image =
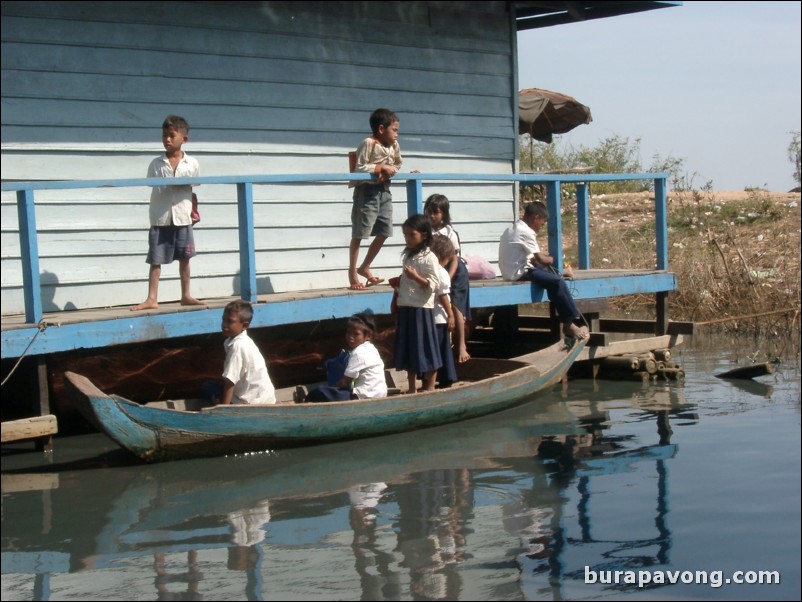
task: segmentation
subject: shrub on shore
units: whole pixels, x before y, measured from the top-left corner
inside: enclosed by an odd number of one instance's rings
[[[668,197],[668,228],[669,270],[677,275],[678,290],[669,295],[670,319],[719,324],[728,329],[765,329],[789,332],[799,329],[800,285],[800,199],[798,194],[776,193],[753,189],[738,193],[715,192],[709,189],[676,191]],[[653,269],[655,265],[654,199],[650,192],[593,196],[590,203],[591,243],[591,269]],[[564,256],[572,263],[576,263],[576,205],[563,201]],[[652,294],[610,299],[611,306],[624,313],[653,312],[654,300]]]

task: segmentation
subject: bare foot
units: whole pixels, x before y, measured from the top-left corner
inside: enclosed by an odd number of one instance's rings
[[[353,271],[349,270],[349,289],[354,290],[361,290],[366,287],[360,282],[359,275],[356,270]]]
[[[358,275],[360,275],[366,278],[366,284],[365,286],[369,287],[380,283],[384,281],[384,278],[375,277],[368,268],[362,267],[357,270]]]
[[[467,351],[466,349],[461,349],[458,356],[458,363],[462,363],[466,362],[471,359],[471,357]]]
[[[157,309],[159,306],[157,301],[147,300],[145,302],[141,303],[130,308],[131,311],[138,311],[150,309]]]
[[[208,305],[204,302],[196,299],[190,296],[182,297],[180,304],[183,305]]]
[[[575,338],[581,340],[587,339],[589,335],[585,328],[581,328],[576,325],[572,323],[567,323],[564,327],[563,331],[566,336]]]

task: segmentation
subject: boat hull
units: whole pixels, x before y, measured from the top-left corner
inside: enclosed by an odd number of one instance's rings
[[[197,411],[183,411],[139,404],[118,396],[105,394],[83,376],[72,373],[65,374],[74,392],[72,396],[79,410],[119,445],[147,461],[240,453],[383,435],[419,429],[473,418],[500,411],[527,401],[535,394],[551,387],[563,377],[584,346],[584,342],[578,341],[568,349],[559,344],[526,357],[535,361],[489,361],[506,371],[479,381],[432,392],[392,396],[380,399],[308,404],[244,405],[215,406]]]

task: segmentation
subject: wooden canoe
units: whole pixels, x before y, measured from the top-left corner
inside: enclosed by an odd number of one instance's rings
[[[84,376],[71,372],[65,373],[71,397],[82,414],[119,445],[147,461],[242,453],[390,434],[455,422],[497,412],[527,401],[535,394],[551,387],[560,381],[585,346],[585,341],[574,341],[569,348],[562,341],[540,351],[510,360],[474,359],[460,367],[465,369],[457,386],[432,392],[394,395],[379,399],[321,403],[278,403],[274,405],[234,405],[201,407],[189,400],[159,401],[142,405],[116,395],[104,393]]]

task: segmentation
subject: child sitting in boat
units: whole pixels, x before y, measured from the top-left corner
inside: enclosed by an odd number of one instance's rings
[[[340,401],[384,397],[388,396],[384,370],[384,364],[379,352],[372,342],[376,329],[374,320],[369,313],[363,312],[351,316],[347,323],[345,339],[350,353],[343,377],[335,386],[322,386],[311,391],[306,397],[305,402],[315,402]]]
[[[224,343],[226,357],[222,375],[223,379],[222,383],[207,383],[204,387],[204,394],[219,404],[276,404],[275,390],[267,371],[265,360],[253,340],[248,337],[247,330],[253,318],[253,307],[248,301],[236,300],[225,306],[222,322],[222,333],[227,337]]]

